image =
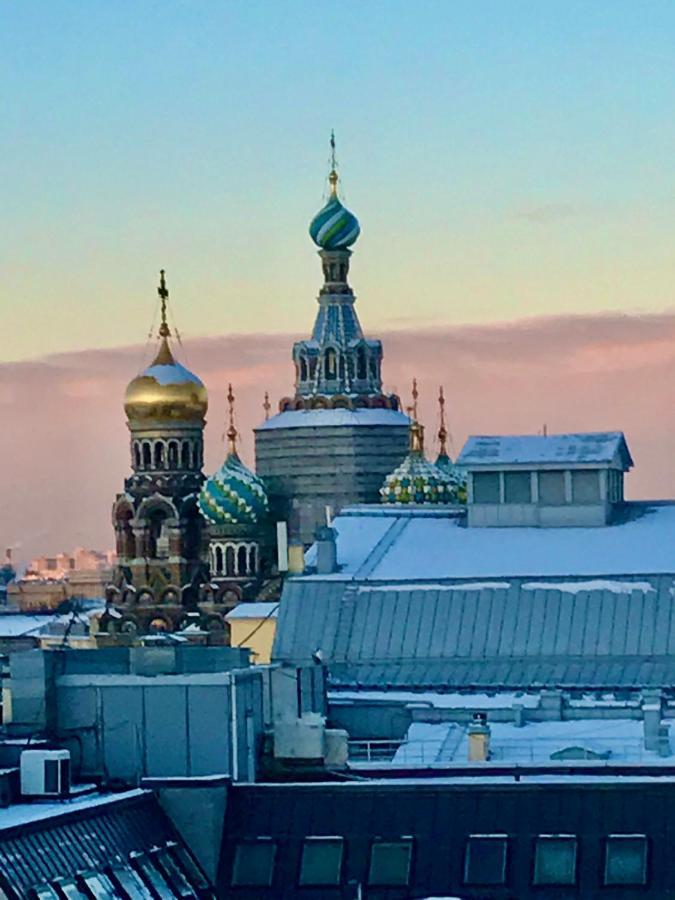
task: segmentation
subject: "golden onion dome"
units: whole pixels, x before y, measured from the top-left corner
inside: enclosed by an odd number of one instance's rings
[[[130,382],[126,390],[124,405],[129,422],[140,423],[150,421],[203,423],[208,407],[208,398],[206,388],[200,379],[174,359],[168,341],[167,328],[160,330],[161,342],[157,356],[151,364]]]

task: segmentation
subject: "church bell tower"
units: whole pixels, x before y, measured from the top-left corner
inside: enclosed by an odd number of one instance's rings
[[[158,291],[161,303],[161,322],[158,334],[159,346],[154,360],[127,386],[124,404],[130,436],[131,472],[112,508],[118,561],[115,582],[115,605],[133,601],[136,613],[128,619],[128,632],[151,624],[138,621],[138,611],[161,603],[165,611],[167,629],[173,625],[172,614],[196,602],[198,585],[203,565],[201,561],[202,522],[197,505],[197,497],[203,481],[203,433],[208,402],[206,389],[200,379],[175,359],[171,344],[172,335],[167,320],[168,289],[162,269]]]

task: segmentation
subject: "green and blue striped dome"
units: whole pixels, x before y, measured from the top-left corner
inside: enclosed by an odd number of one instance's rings
[[[360,232],[360,226],[356,217],[348,210],[342,204],[334,192],[328,202],[316,215],[312,220],[309,227],[309,234],[316,245],[323,250],[337,250],[346,249],[353,245],[359,236]]]
[[[204,482],[198,498],[198,503],[201,514],[210,523],[216,525],[225,525],[229,524],[246,525],[254,524],[268,512],[268,500],[262,481],[243,464],[236,453],[230,453],[219,470]]]

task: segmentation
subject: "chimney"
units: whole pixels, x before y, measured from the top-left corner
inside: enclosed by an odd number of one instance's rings
[[[483,712],[475,712],[469,725],[467,730],[468,740],[468,758],[469,762],[484,762],[490,759],[490,729],[487,723],[487,715]]]
[[[288,530],[286,521],[280,521],[276,523],[277,541],[277,566],[280,573],[288,571]]]
[[[525,724],[525,711],[523,703],[513,703],[512,709],[513,713],[514,725],[516,727],[523,727]]]
[[[315,537],[317,550],[316,567],[317,574],[323,575],[335,573],[337,569],[336,532],[332,527],[326,526],[321,526],[317,528]]]
[[[300,575],[304,573],[305,566],[304,553],[304,547],[302,543],[293,541],[289,543],[288,550],[288,573],[291,575]]]
[[[644,690],[642,698],[643,730],[645,750],[659,752],[661,722],[662,714],[662,698],[661,691],[657,690]],[[666,742],[669,739],[666,733]]]

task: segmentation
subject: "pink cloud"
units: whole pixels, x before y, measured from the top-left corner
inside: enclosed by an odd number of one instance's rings
[[[637,464],[627,483],[632,497],[671,497],[675,495],[675,418],[672,412],[672,387],[675,382],[675,313],[640,317],[617,315],[546,318],[499,325],[395,331],[384,335],[386,384],[408,398],[412,377],[418,377],[429,452],[433,455],[438,385],[444,384],[450,424],[457,451],[469,433],[537,432],[545,423],[550,431],[624,429]],[[0,366],[0,457],[1,485],[0,547],[21,543],[22,558],[81,545],[104,548],[112,545],[109,510],[128,470],[128,438],[122,406],[125,385],[139,368],[142,352],[137,346],[110,350],[91,350]],[[237,415],[244,458],[253,459],[252,428],[262,420],[264,391],[269,389],[273,402],[292,390],[290,350],[294,335],[262,335],[200,338],[187,344],[187,364],[203,378],[210,392],[206,448],[208,470],[220,464],[227,383],[232,381],[237,395]]]

